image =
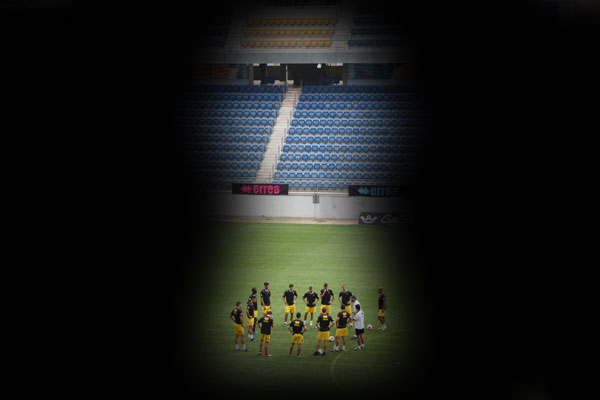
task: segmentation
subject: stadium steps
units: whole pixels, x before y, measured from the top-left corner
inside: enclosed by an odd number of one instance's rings
[[[268,183],[272,182],[274,171],[289,128],[291,121],[293,115],[302,89],[290,87],[285,94],[275,125],[273,128],[273,132],[267,145],[263,160],[260,168],[257,173],[256,182]]]

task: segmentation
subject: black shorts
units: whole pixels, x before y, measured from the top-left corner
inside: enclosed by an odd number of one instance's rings
[[[360,334],[364,334],[364,328],[360,329],[355,328],[355,332],[357,335]]]

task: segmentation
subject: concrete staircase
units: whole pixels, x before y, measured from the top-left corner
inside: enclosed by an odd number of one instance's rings
[[[257,177],[255,181],[258,183],[268,183],[272,182],[273,176],[287,133],[302,89],[289,87],[285,94],[273,132],[268,143],[261,166],[257,173]]]

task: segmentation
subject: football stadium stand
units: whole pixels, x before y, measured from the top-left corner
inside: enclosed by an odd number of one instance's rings
[[[203,184],[224,185],[233,181],[245,183],[254,181],[264,156],[285,92],[285,86],[280,85],[266,86],[234,85],[204,85],[191,88],[181,101],[178,108],[179,115],[177,120],[180,128],[180,139],[178,143],[182,148],[184,162]]]
[[[426,113],[421,107],[423,103],[420,95],[397,86],[307,86],[301,94],[273,176],[273,183],[286,183],[295,189],[344,190],[349,184],[407,184],[410,180],[418,154],[416,148],[424,142],[422,118]]]

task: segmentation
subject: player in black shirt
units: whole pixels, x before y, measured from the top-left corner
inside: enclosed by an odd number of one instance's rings
[[[263,310],[263,314],[267,314],[267,312],[271,310],[271,293],[269,289],[269,284],[268,282],[264,282],[264,288],[260,293],[261,299],[261,303]]]
[[[258,318],[258,314],[257,297],[257,289],[253,286],[251,296],[250,294],[249,299],[252,303],[254,308],[254,315],[253,332],[257,331],[256,330],[256,326]]]
[[[297,292],[294,289],[294,285],[289,283],[289,290],[285,291],[282,297],[285,305],[284,326],[288,325],[287,324],[287,320],[288,312],[290,315],[290,322],[292,321],[293,315],[295,311],[295,306],[296,300],[298,296]]]
[[[254,332],[253,327],[255,322],[253,321],[255,320],[254,315],[254,306],[252,302],[248,301],[246,309],[246,315],[248,326],[248,336],[249,340],[254,341],[253,332]]]
[[[323,288],[320,293],[321,305],[326,307],[326,313],[329,314],[331,313],[331,307],[332,299],[334,298],[334,294],[332,290],[328,288],[328,284],[326,283],[325,283]]]
[[[338,314],[336,320],[336,331],[334,351],[335,352],[339,351],[339,337],[343,337],[343,342],[342,351],[345,351],[346,337],[348,333],[348,329],[347,325],[350,320],[351,322],[351,313],[346,310],[346,306],[343,304],[340,306],[341,310]]]
[[[263,317],[259,319],[258,324],[261,329],[261,341],[259,345],[259,351],[258,355],[262,355],[262,346],[265,342],[265,357],[271,357],[272,355],[268,353],[268,347],[270,340],[271,333],[271,329],[273,325],[273,321],[272,312],[268,311]]]
[[[352,313],[351,300],[352,294],[353,293],[347,290],[347,286],[346,284],[342,284],[342,291],[339,293],[338,298],[339,302],[340,300],[340,304],[345,306],[345,310],[350,314]],[[350,324],[351,328],[352,324]]]
[[[382,324],[382,326],[377,329],[382,330],[382,331],[386,329],[385,318],[385,312],[387,303],[386,296],[383,292],[383,288],[379,286],[378,290],[379,294],[378,305],[378,318],[379,320]]]
[[[313,291],[313,287],[309,285],[309,291],[304,294],[303,299],[306,304],[305,311],[304,322],[306,323],[308,313],[310,312],[311,316],[310,326],[312,326],[313,320],[313,316],[316,311],[316,302],[320,296],[315,292]]]
[[[306,331],[306,326],[304,322],[300,318],[302,313],[298,312],[296,315],[296,320],[290,321],[290,325],[288,329],[293,335],[288,356],[291,356],[295,342],[298,344],[298,348],[297,357],[300,357],[301,349],[301,345],[304,341],[303,335]]]
[[[234,322],[235,344],[235,350],[239,352],[238,341],[238,337],[242,336],[241,337],[241,341],[243,346],[243,351],[248,351],[246,347],[244,335],[243,322],[243,312],[241,306],[242,302],[237,300],[235,307],[230,314],[230,319]]]
[[[329,341],[330,331],[330,325],[333,321],[330,316],[326,312],[326,306],[322,306],[321,313],[317,321],[317,326],[319,330],[317,340],[318,338],[316,353],[315,351],[314,355],[325,355],[327,344],[328,339]],[[320,343],[323,339],[324,343],[324,347],[322,353],[320,350]]]

